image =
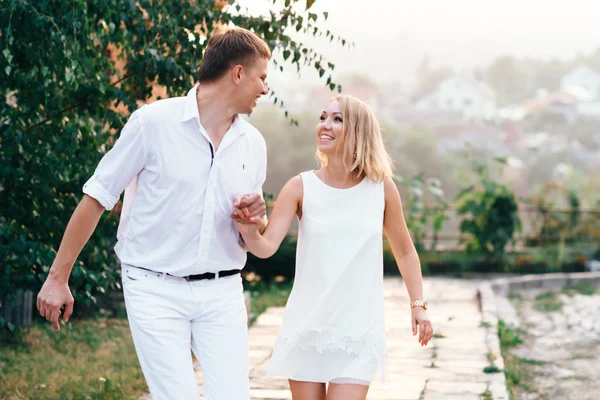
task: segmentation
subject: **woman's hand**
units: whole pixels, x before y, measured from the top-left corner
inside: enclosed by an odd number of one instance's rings
[[[422,346],[426,346],[431,339],[433,335],[433,328],[428,316],[427,311],[421,307],[417,306],[411,309],[411,316],[413,337],[418,333],[419,333],[418,341]]]
[[[239,231],[242,236],[247,237],[251,237],[254,235],[258,235],[260,234],[259,229],[259,224],[255,222],[244,222],[235,220],[235,223]]]

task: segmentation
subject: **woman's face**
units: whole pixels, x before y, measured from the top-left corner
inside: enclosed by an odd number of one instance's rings
[[[334,100],[329,102],[325,110],[321,113],[320,120],[316,127],[317,146],[320,152],[327,155],[332,155],[336,153],[337,149],[343,149],[342,145],[343,137],[343,123],[341,111],[338,100]]]

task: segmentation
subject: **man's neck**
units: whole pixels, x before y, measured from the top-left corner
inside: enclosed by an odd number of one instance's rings
[[[211,84],[200,84],[196,94],[198,105],[198,110],[201,123],[206,130],[216,150],[237,115],[234,111],[231,105],[232,96],[227,90],[217,83]]]

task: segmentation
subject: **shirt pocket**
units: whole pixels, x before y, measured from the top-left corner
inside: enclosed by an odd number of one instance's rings
[[[223,180],[225,183],[225,187],[228,195],[232,197],[247,194],[251,192],[254,186],[255,174],[245,158],[237,158],[230,161],[225,168],[222,169]]]

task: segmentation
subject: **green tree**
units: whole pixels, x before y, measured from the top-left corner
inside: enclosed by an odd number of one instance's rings
[[[315,67],[331,89],[337,88],[331,77],[334,65],[290,35],[299,32],[329,40],[336,39],[346,46],[346,41],[320,29],[318,23],[327,17],[327,12],[319,15],[295,6],[298,1],[273,2],[272,10],[265,16],[252,16],[238,5],[219,0],[71,0],[3,0],[0,5],[0,158],[2,165],[0,169],[0,293],[6,295],[20,288],[38,290],[52,262],[66,224],[81,195],[81,187],[92,173],[100,158],[111,146],[130,113],[158,87],[168,96],[183,95],[193,84],[207,39],[218,24],[234,24],[254,31],[267,41],[273,52],[277,67],[283,69],[285,65],[300,68],[305,65]],[[119,275],[111,251],[117,219],[115,215],[106,214],[75,266],[71,280],[74,295],[79,304],[94,305],[97,295],[117,287]],[[274,104],[285,105],[272,93]]]

